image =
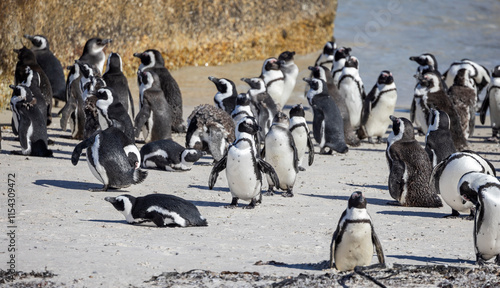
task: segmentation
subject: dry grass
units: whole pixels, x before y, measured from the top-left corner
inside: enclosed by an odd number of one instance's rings
[[[0,107],[5,105],[10,97],[8,85],[12,83],[17,58],[12,49],[32,45],[21,35],[28,34],[42,34],[49,39],[52,50],[64,66],[71,64],[80,56],[86,40],[95,36],[114,39],[112,44],[106,50],[120,53],[123,58],[125,73],[130,76],[134,74],[139,64],[132,54],[151,48],[161,51],[166,61],[166,66],[171,69],[192,65],[217,65],[254,59],[263,59],[271,55],[276,55],[285,50],[294,50],[300,55],[321,49],[325,42],[331,39],[337,1],[319,0],[312,1],[306,0],[269,0],[256,2],[247,0],[211,0],[143,0],[78,1],[56,0],[35,1],[27,0],[1,0],[0,5],[0,21],[1,27],[0,60]]]

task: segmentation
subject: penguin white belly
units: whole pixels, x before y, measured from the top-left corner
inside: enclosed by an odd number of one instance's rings
[[[284,102],[283,95],[283,90],[285,86],[283,80],[279,80],[274,82],[269,86],[268,86],[267,90],[269,94],[276,104],[279,104],[281,109],[282,109],[284,104],[281,104]]]
[[[420,107],[421,107],[421,103],[422,99],[420,98],[415,98],[415,107],[416,105],[415,112],[415,122],[419,124],[421,128],[424,133],[427,133],[428,129],[427,120],[427,118],[424,112]]]
[[[500,254],[500,197],[498,189],[494,187],[490,188],[486,188],[486,193],[482,193],[485,195],[483,211],[484,211],[483,221],[480,230],[476,232],[476,246],[477,252],[481,253],[483,259],[488,260]],[[477,220],[480,213],[476,213],[476,228],[478,224]]]
[[[374,137],[372,136],[382,137],[384,136],[389,126],[392,122],[388,117],[394,113],[397,95],[395,92],[390,92],[383,95],[381,99],[378,101],[377,105],[371,112],[368,120],[365,126],[368,135]]]
[[[476,171],[480,172],[482,170],[482,166],[475,160],[468,157],[462,157],[462,158],[453,160],[448,163],[441,174],[439,181],[439,188],[442,198],[451,208],[463,213],[469,212],[474,205],[469,201],[463,202],[457,187],[461,177],[467,172]]]
[[[144,159],[142,161],[142,166],[145,168],[157,168],[157,166],[155,162],[149,159],[156,156],[162,157],[166,159],[168,158],[168,155],[166,151],[160,149],[153,152],[144,155]],[[168,167],[165,168],[168,170]]]
[[[494,128],[500,128],[500,88],[492,88],[490,91],[489,97],[490,111],[490,116],[491,126]]]
[[[265,158],[268,163],[273,166],[280,182],[280,189],[286,190],[290,187],[293,187],[296,177],[296,172],[294,168],[294,163],[293,148],[288,145],[290,140],[285,132],[277,129],[271,129],[266,137],[265,142],[266,155]],[[268,182],[272,182],[268,175]]]
[[[176,224],[182,227],[186,227],[187,221],[177,213],[173,211],[168,210],[159,206],[152,206],[147,209],[147,212],[151,212],[154,211],[160,214],[162,214],[163,218],[163,221],[165,226],[171,224]]]
[[[296,146],[298,158],[298,165],[301,166],[302,164],[302,160],[308,147],[307,146],[308,137],[308,133],[305,128],[301,127],[295,129],[291,132]]]
[[[247,116],[251,116],[252,117],[254,116],[252,111],[251,110],[250,106],[237,106],[231,115],[235,124],[235,125],[243,118]]]
[[[22,150],[22,154],[25,155],[30,155],[31,153],[31,138],[33,134],[33,124],[31,121],[30,124],[27,130],[25,137],[26,137],[26,141],[27,145],[26,149],[23,148]]]
[[[255,175],[252,151],[249,145],[244,145],[248,147],[237,148],[233,145],[229,150],[227,155],[226,176],[232,196],[245,201],[249,201],[256,197],[261,191],[261,182],[257,180],[257,175]]]
[[[285,105],[291,96],[293,92],[294,88],[296,84],[296,80],[299,73],[299,71],[298,67],[294,64],[289,66],[292,66],[288,68],[291,69],[286,73],[284,83],[283,94],[281,106],[282,108]]]
[[[352,222],[347,224],[343,233],[341,242],[337,244],[334,253],[335,265],[339,271],[353,270],[355,266],[365,266],[370,265],[373,255],[373,246],[371,234],[372,229],[370,223],[365,222],[359,223]]]
[[[362,97],[359,92],[357,84],[352,78],[345,78],[340,84],[339,90],[340,94],[344,97],[348,111],[349,111],[350,120],[352,127],[359,127],[360,125],[362,108],[363,104],[362,101]]]
[[[95,166],[92,165],[91,161],[87,160],[87,163],[93,175],[106,186],[109,182],[105,168],[100,164],[99,160],[100,135],[101,136],[100,134],[99,134],[95,136],[95,140],[93,145],[87,149],[87,157],[92,157],[93,162]]]

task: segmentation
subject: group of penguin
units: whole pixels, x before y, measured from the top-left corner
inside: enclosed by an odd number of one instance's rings
[[[283,190],[282,197],[293,197],[293,187],[298,173],[305,170],[303,160],[307,152],[309,166],[314,162],[314,149],[302,104],[294,105],[287,116],[283,110],[295,86],[299,70],[294,61],[295,52],[286,51],[264,61],[260,76],[240,79],[251,87],[247,92],[238,94],[234,82],[227,78],[208,77],[217,87],[213,105],[205,104],[195,108],[184,125],[182,117],[182,98],[178,84],[170,74],[159,51],[151,49],[133,55],[141,60],[137,73],[140,95],[139,110],[136,114],[119,53],[111,53],[107,59],[106,72],[102,72],[106,59],[103,49],[112,39],[92,38],[86,42],[82,55],[69,69],[66,80],[60,63],[50,50],[48,40],[40,35],[25,35],[33,44],[32,48],[19,48],[11,102],[13,131],[19,138],[23,155],[50,157],[53,153],[48,148],[47,126],[52,122],[51,112],[53,100],[66,102],[61,111],[61,128],[65,130],[69,121],[72,138],[82,140],[73,150],[71,161],[76,166],[84,149],[91,172],[104,186],[96,191],[105,191],[109,188],[123,188],[143,182],[148,174],[140,168],[158,168],[168,170],[189,170],[205,151],[213,156],[214,164],[209,177],[209,189],[213,188],[220,172],[225,171],[232,198],[229,208],[237,207],[239,199],[250,203],[243,208],[253,208],[262,202],[262,174],[266,175],[269,188],[265,195],[273,195],[276,189]],[[496,238],[499,221],[500,188],[493,165],[472,151],[466,151],[467,140],[473,133],[475,112],[479,93],[488,86],[488,91],[481,107],[481,120],[484,124],[486,110],[490,108],[493,133],[491,140],[497,142],[500,119],[500,66],[496,67],[491,77],[485,68],[469,60],[454,63],[443,76],[438,72],[436,58],[429,53],[409,58],[419,64],[410,120],[392,116],[398,98],[392,72],[383,70],[367,95],[359,71],[359,60],[351,54],[352,48],[338,47],[334,41],[327,42],[311,70],[311,77],[302,79],[307,83],[305,95],[313,112],[312,135],[320,149],[320,154],[347,153],[349,146],[358,147],[364,138],[370,143],[381,143],[388,127],[392,124],[392,131],[387,139],[386,156],[390,171],[388,188],[397,205],[432,207],[443,206],[439,194],[452,209],[452,216],[458,216],[460,212],[469,212],[475,219],[474,238],[478,264],[495,257],[500,265],[500,253]],[[380,262],[385,263],[383,252],[366,209],[366,199],[360,191],[351,195],[334,234],[331,247],[331,266],[343,271],[370,264],[374,245]],[[125,215],[128,223],[152,222],[159,226],[207,226],[207,221],[192,203],[174,195],[155,194],[142,197],[127,195],[104,198]],[[415,139],[413,124],[426,135],[426,145],[423,149]],[[186,132],[186,148],[172,140],[172,133]],[[142,133],[146,144],[139,150],[134,141]]]

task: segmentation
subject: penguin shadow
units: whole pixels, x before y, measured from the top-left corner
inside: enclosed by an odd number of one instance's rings
[[[326,269],[329,269],[329,261],[327,260],[316,263],[300,263],[290,264],[272,260],[268,261],[258,261],[253,265],[257,265],[259,266],[263,265],[267,265],[292,269],[308,270],[312,270],[319,271]]]
[[[434,212],[414,211],[410,211],[406,210],[408,211],[379,211],[375,213],[378,214],[388,215],[405,216],[418,217],[433,218],[442,218],[449,214],[443,213]],[[393,206],[395,207],[406,208],[410,209],[415,207]]]
[[[89,183],[87,182],[70,181],[66,180],[43,179],[39,179],[34,181],[33,184],[44,187],[55,187],[67,189],[78,190],[89,190],[90,188],[95,189],[101,188],[102,186],[101,184],[97,186],[93,185],[89,187]],[[123,190],[119,189],[108,189],[107,193],[108,192],[124,192]]]
[[[217,202],[203,201],[189,201],[192,203],[196,206],[199,207],[215,207],[215,208],[228,206],[229,205],[229,201],[228,203]],[[241,204],[238,205],[240,208],[243,207]]]
[[[386,151],[387,143],[373,144],[366,142],[362,142],[361,146],[357,147],[350,147],[348,148],[354,150],[352,151],[375,152],[379,153],[381,152],[385,153]],[[382,149],[376,149],[380,147],[380,146],[384,148]],[[373,147],[371,148],[368,147]]]
[[[79,220],[82,221],[89,222],[106,223],[120,224],[131,225],[124,220],[114,220],[96,219],[92,219],[88,220],[84,219]]]
[[[187,186],[189,187],[187,188],[195,188],[203,190],[210,190],[208,186],[200,185],[195,185],[191,184]],[[213,187],[212,191],[229,192],[230,192],[229,188],[227,187]]]
[[[301,195],[326,199],[331,200],[338,200],[347,202],[349,200],[350,196],[346,196],[328,195],[308,194],[301,194]],[[367,197],[367,202],[370,206],[371,205],[388,206],[387,205],[388,200],[375,198],[371,198]]]
[[[437,257],[430,257],[411,255],[386,255],[387,258],[393,258],[405,260],[412,260],[421,262],[436,264],[450,263],[451,264],[468,264],[475,265],[475,261],[462,259],[443,258]]]

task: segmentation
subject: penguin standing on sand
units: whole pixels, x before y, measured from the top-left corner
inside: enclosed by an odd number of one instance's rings
[[[335,50],[334,55],[333,65],[331,70],[331,74],[333,79],[333,83],[334,83],[336,87],[339,87],[339,81],[346,61],[350,56],[350,52],[352,51],[350,47],[342,47]]]
[[[386,157],[390,172],[388,180],[388,184],[390,195],[397,201],[397,205],[412,207],[442,207],[441,200],[435,191],[435,187],[429,184],[432,169],[432,165],[426,152],[415,139],[414,134],[414,129],[411,123],[408,119],[395,117],[391,115],[390,118],[393,123],[392,128],[393,130],[389,136],[387,141]]]
[[[186,171],[191,170],[193,164],[200,159],[202,155],[201,151],[195,149],[185,148],[181,145],[171,139],[165,139],[148,143],[141,148],[140,153],[142,161],[141,167],[146,168],[156,168],[168,171]]]
[[[284,86],[282,94],[281,107],[284,107],[288,101],[295,87],[297,77],[299,72],[299,67],[294,63],[294,59],[295,51],[285,51],[280,54],[278,58],[280,70],[283,72],[284,78]]]
[[[393,115],[397,99],[397,94],[396,87],[391,71],[384,70],[380,74],[376,83],[364,101],[361,119],[361,125],[358,131],[358,135],[360,139],[367,137],[369,143],[374,143],[373,137],[377,137],[377,142],[382,143],[382,138],[385,134],[388,127],[391,123],[389,116]]]
[[[133,98],[129,88],[128,81],[126,77],[123,72],[123,68],[121,56],[117,53],[110,53],[107,60],[106,70],[102,77],[107,87],[109,87],[114,91],[115,97],[114,101],[119,101],[124,107],[128,113],[132,120],[135,115]]]
[[[461,61],[453,62],[448,69],[443,75],[444,80],[448,87],[454,84],[455,78],[459,70],[464,69],[470,71],[470,75],[474,82],[476,90],[477,100],[479,100],[479,96],[484,88],[488,86],[490,82],[490,74],[487,68],[472,61],[468,59],[462,59]]]
[[[182,198],[173,195],[161,194],[151,194],[141,197],[136,197],[129,195],[121,195],[117,197],[106,197],[104,200],[109,202],[119,211],[125,216],[127,223],[132,224],[137,224],[147,222],[153,222],[158,227],[178,227],[201,226],[208,226],[207,221],[200,213],[196,206],[190,202]]]
[[[476,263],[481,266],[485,264],[490,259],[495,257],[495,264],[500,266],[500,240],[498,236],[500,233],[500,182],[496,177],[482,173],[475,172],[471,172],[462,176],[458,184],[459,193],[465,200],[470,201],[475,205],[476,210],[473,235],[474,239],[474,246],[476,254]]]
[[[99,73],[101,76],[103,73],[104,64],[106,60],[105,54],[103,50],[107,44],[112,42],[112,39],[90,38],[86,43],[83,50],[82,54],[78,60],[82,63],[88,64],[91,66],[95,66]]]
[[[279,183],[277,183],[276,179],[268,175],[267,179],[269,187],[268,191],[265,195],[270,196],[274,195],[274,187],[286,191],[281,195],[284,197],[294,197],[293,188],[298,172],[298,156],[294,140],[289,128],[289,118],[282,112],[278,112],[274,118],[273,123],[265,139],[265,145],[262,151],[262,156],[274,169],[279,179]]]
[[[246,117],[241,119],[236,128],[237,133],[237,137],[234,143],[228,148],[227,152],[222,159],[215,163],[210,174],[209,181],[209,188],[212,189],[216,183],[218,175],[222,170],[226,169],[226,177],[232,197],[231,203],[227,208],[236,208],[239,200],[250,201],[249,205],[243,207],[246,209],[252,209],[262,201],[261,187],[262,177],[262,173],[268,174],[273,181],[272,183],[279,183],[278,177],[275,171],[271,165],[257,156],[256,144],[254,140],[259,127],[254,117]]]
[[[285,104],[287,99],[283,99],[283,92],[285,88],[285,80],[283,72],[281,71],[278,59],[272,57],[265,60],[262,67],[262,72],[260,76],[264,81],[267,91],[278,107],[278,110],[282,110]]]
[[[140,80],[140,110],[137,114],[135,120],[135,137],[139,137],[139,134],[142,133],[146,143],[159,140],[171,138],[172,116],[171,106],[168,103],[164,96],[158,75],[151,71],[146,71],[137,73]]]
[[[216,87],[218,92],[215,94],[214,99],[215,106],[225,111],[226,111],[230,116],[236,105],[236,99],[238,94],[234,82],[229,79],[225,78],[218,78],[211,76],[207,78],[214,83]]]
[[[298,167],[300,171],[305,171],[305,169],[302,165],[302,162],[305,155],[306,151],[308,152],[308,166],[311,166],[314,160],[314,146],[311,139],[309,135],[309,131],[305,117],[305,113],[302,104],[297,104],[291,108],[289,114],[290,118],[290,125],[289,129],[293,137],[296,146],[298,158]]]
[[[363,102],[366,97],[365,91],[364,87],[363,82],[359,74],[359,62],[356,57],[350,56],[347,60],[340,76],[338,84],[339,93],[345,100],[349,113],[351,124],[355,130],[359,128],[361,123],[361,114],[363,107]]]
[[[492,72],[491,82],[487,90],[487,92],[480,109],[480,120],[483,125],[485,122],[486,114],[488,109],[490,109],[490,119],[492,130],[492,137],[488,138],[488,141],[495,142],[499,142],[499,138],[498,134],[500,130],[500,65],[497,65]]]
[[[487,160],[483,158],[473,151],[463,151],[454,153],[436,165],[432,171],[431,177],[435,182],[436,189],[443,199],[452,209],[452,214],[444,217],[456,217],[460,216],[460,212],[470,214],[467,218],[472,220],[474,215],[474,205],[469,201],[464,201],[461,196],[457,188],[458,183],[463,175],[469,172],[478,172],[490,175],[496,176],[496,171],[493,165]]]
[[[367,201],[360,191],[352,193],[348,201],[348,207],[342,214],[340,218],[336,229],[333,235],[330,250],[330,259],[329,268],[335,268],[340,271],[345,271],[352,270],[357,266],[367,266],[371,263],[375,247],[379,264],[385,267],[385,258],[381,244],[375,231],[371,218],[366,209]]]
[[[473,135],[475,124],[475,119],[477,99],[475,84],[468,69],[460,69],[457,73],[452,86],[448,90],[448,94],[452,101],[458,114],[465,140]]]
[[[139,168],[141,159],[139,151],[132,140],[119,129],[115,127],[111,127],[103,131],[99,131],[89,138],[81,142],[74,148],[71,159],[73,165],[77,165],[83,149],[86,149],[87,162],[92,173],[99,181],[103,183],[103,187],[98,189],[89,189],[94,192],[101,191],[106,191],[110,188],[118,189],[128,187],[133,184],[138,184],[144,181],[147,175],[147,171],[143,171]]]
[[[180,89],[176,81],[165,66],[164,60],[160,52],[154,49],[149,49],[141,53],[134,53],[134,57],[140,58],[141,62],[138,70],[142,72],[143,71],[149,70],[157,74],[160,80],[161,88],[168,103],[171,107],[172,113],[172,131],[176,133],[181,133],[186,131],[186,128],[183,123],[182,96]]]
[[[443,111],[432,109],[431,108],[429,126],[428,131],[426,135],[425,142],[425,150],[429,156],[433,167],[435,167],[439,163],[450,155],[456,152],[455,146],[454,146],[450,130],[450,120],[448,115]]]
[[[348,153],[348,148],[344,139],[344,135],[342,117],[337,106],[328,93],[325,82],[319,79],[302,79],[309,84],[310,88],[307,97],[310,106],[312,107],[314,116],[313,119],[313,134],[316,141],[320,147],[320,154],[332,154],[334,150],[339,153]]]
[[[25,76],[26,78],[22,81],[21,85],[27,87],[31,91],[32,95],[36,100],[36,106],[42,114],[42,121],[47,124],[46,113],[47,109],[47,105],[45,101],[45,98],[40,88],[40,75],[36,72],[32,70],[28,65],[26,68]]]
[[[59,60],[55,56],[50,49],[49,40],[48,42],[47,38],[41,35],[35,35],[33,36],[25,34],[24,37],[30,40],[32,44],[31,50],[35,55],[37,62],[45,73],[49,79],[52,90],[52,94],[54,99],[61,101],[66,101],[65,92],[65,78],[63,68]]]

